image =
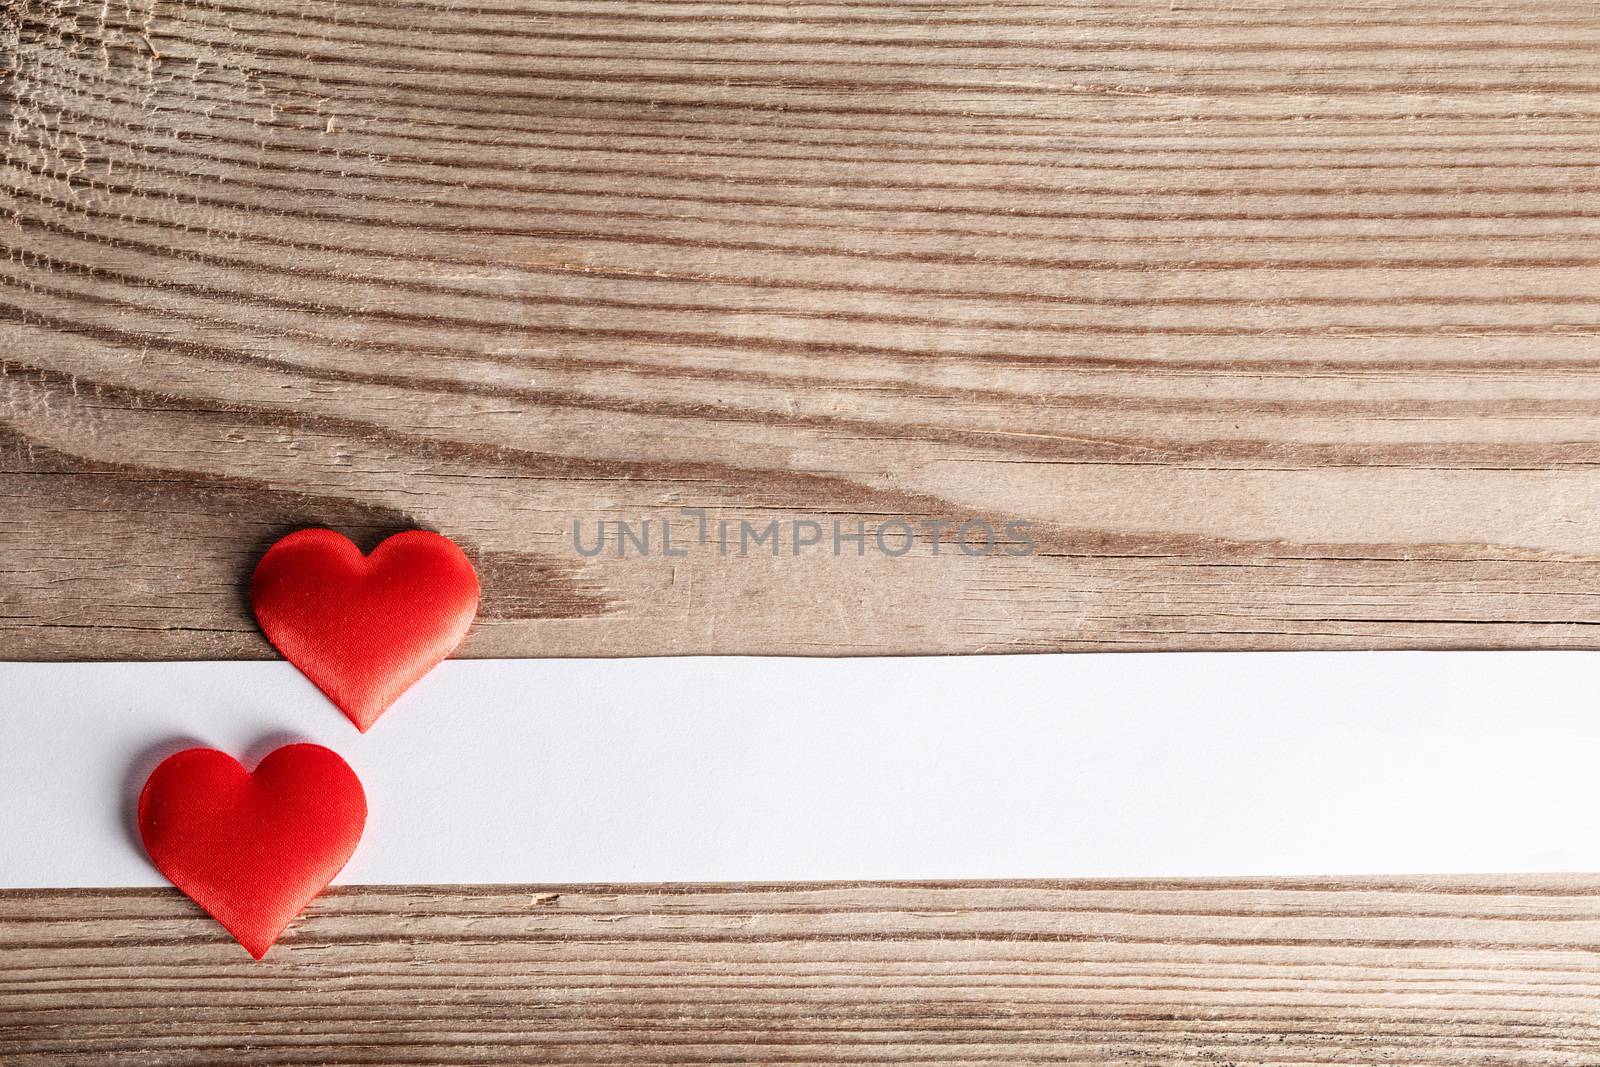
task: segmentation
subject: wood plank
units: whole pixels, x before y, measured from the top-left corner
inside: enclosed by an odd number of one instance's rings
[[[396,888],[337,891],[321,899],[259,965],[177,894],[143,890],[0,894],[0,1046],[18,1067],[148,1063],[194,1065],[574,1063],[1253,1064],[1556,1065],[1591,1063],[1600,1055],[1600,880],[1588,877],[1353,881],[899,885]]]
[[[1310,4],[816,3],[542,0],[496,3],[10,0],[0,285],[0,654],[14,658],[263,656],[240,587],[263,546],[292,526],[333,524],[372,544],[385,530],[429,525],[467,543],[489,576],[485,616],[466,654],[967,652],[1106,648],[1595,647],[1600,614],[1600,378],[1596,374],[1600,14],[1584,2]],[[582,557],[573,523],[675,521],[680,548],[696,528],[685,507],[731,522],[917,523],[908,555],[691,551],[683,559]],[[1032,554],[962,555],[952,531],[968,520],[1029,523]]]
[[[466,654],[838,653],[1197,648],[1595,647],[1600,614],[1598,10],[1577,0],[1323,4],[605,0],[284,0],[0,0],[5,145],[0,270],[0,658],[262,657],[242,586],[263,547],[292,527],[331,524],[364,543],[418,524],[461,539],[485,573],[485,610]],[[317,902],[265,964],[253,965],[176,893],[0,893],[0,1062],[30,1064],[681,1062],[1575,1065],[1598,1060],[1595,879],[1495,878],[1345,882],[346,889]],[[682,546],[696,527],[684,507],[730,523],[914,521],[922,532],[907,556],[690,552],[686,558],[582,557],[572,524],[673,519]],[[968,556],[926,520],[1028,522],[1034,553]]]

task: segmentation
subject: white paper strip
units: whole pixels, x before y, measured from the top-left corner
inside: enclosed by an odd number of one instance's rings
[[[1101,654],[1097,655],[828,660],[735,658],[447,662],[363,737],[286,663],[0,664],[0,887],[162,885],[139,846],[131,815],[139,786],[162,756],[193,743],[219,747],[253,761],[287,740],[314,740],[340,751],[364,780],[372,815],[343,883],[418,883],[896,879],[1563,871],[1600,869],[1600,717],[1594,704],[1600,654],[1594,653]]]

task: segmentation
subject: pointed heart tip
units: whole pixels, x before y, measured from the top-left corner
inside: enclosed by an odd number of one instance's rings
[[[387,710],[388,706],[376,708],[364,706],[354,706],[342,703],[338,705],[340,710],[359,732],[364,734],[373,727]]]

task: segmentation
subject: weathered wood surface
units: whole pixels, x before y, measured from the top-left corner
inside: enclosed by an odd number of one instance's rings
[[[259,965],[183,899],[151,891],[0,894],[0,1056],[9,1067],[433,1064],[813,1063],[1174,1065],[1512,1065],[1570,1067],[1600,1061],[1600,878],[1336,883],[1135,883],[942,887],[796,886],[342,890],[320,900]]]
[[[1600,646],[1600,7],[1572,0],[1477,3],[729,3],[503,0],[461,5],[361,0],[6,0],[0,25],[5,142],[0,274],[0,657],[44,658],[265,656],[241,591],[263,546],[293,526],[332,525],[369,544],[390,529],[431,525],[466,543],[485,574],[486,607],[467,654],[966,652],[1045,649]],[[1499,878],[1456,882],[338,891],[257,966],[173,893],[0,894],[0,1063],[10,1064],[329,1064],[710,1062],[1571,1065],[1600,1062],[1600,882]],[[683,507],[731,520],[1029,520],[1037,553],[972,558],[925,538],[905,558],[788,556],[585,559],[572,548],[572,522],[665,519]]]
[[[1600,341],[1600,9],[1580,2],[952,4],[523,0],[461,5],[356,0],[10,0],[0,310],[1,653],[12,658],[264,656],[237,589],[264,544],[289,527],[321,522],[371,540],[393,527],[431,525],[469,544],[489,573],[489,603],[467,655],[1580,645],[1600,644]],[[580,558],[572,523],[666,518],[686,506],[727,518],[1030,520],[1036,554],[973,559],[923,541],[906,557]]]

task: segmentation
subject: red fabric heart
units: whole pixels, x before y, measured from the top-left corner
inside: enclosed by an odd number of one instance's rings
[[[417,530],[394,534],[364,558],[352,541],[329,529],[307,529],[290,534],[272,546],[254,571],[251,596],[255,614],[268,640],[313,682],[364,732],[400,695],[458,647],[478,610],[479,584],[470,560],[453,542],[438,534]]]
[[[287,926],[345,865],[361,837],[367,812],[364,792],[357,776],[337,753],[315,744],[293,744],[278,748],[263,759],[252,774],[226,752],[200,748],[184,750],[164,760],[147,779],[138,804],[138,825],[146,850],[161,873],[223,925],[256,960],[261,958]]]

